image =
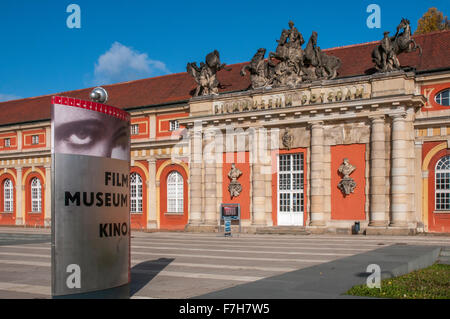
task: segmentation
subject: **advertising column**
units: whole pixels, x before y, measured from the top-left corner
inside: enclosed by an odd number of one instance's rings
[[[52,298],[128,298],[130,278],[130,225],[129,202],[130,140],[130,118],[128,113],[117,108],[98,103],[63,97],[52,97],[52,118],[52,230]]]

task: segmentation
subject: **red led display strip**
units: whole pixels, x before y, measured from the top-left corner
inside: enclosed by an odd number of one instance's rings
[[[107,105],[90,101],[66,97],[56,96],[52,96],[52,104],[55,104],[72,106],[99,112],[113,116],[122,120],[129,121],[130,119],[130,114],[125,111],[112,106]]]

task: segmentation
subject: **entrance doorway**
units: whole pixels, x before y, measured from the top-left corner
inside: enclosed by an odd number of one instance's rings
[[[280,226],[304,226],[304,153],[295,153],[293,154],[280,154],[277,159],[278,163],[278,179],[277,183],[278,187],[278,214],[277,219]]]

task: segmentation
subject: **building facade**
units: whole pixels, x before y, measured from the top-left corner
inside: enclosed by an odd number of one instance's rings
[[[132,141],[130,187],[131,227],[135,229],[160,230],[217,231],[221,217],[221,204],[239,204],[242,230],[249,232],[288,226],[313,232],[350,232],[356,220],[367,234],[410,234],[420,232],[450,232],[450,31],[442,31],[414,37],[423,50],[422,55],[412,52],[398,56],[403,69],[374,73],[370,53],[378,43],[369,43],[324,50],[328,55],[338,57],[341,63],[336,77],[306,81],[292,85],[253,87],[251,75],[241,76],[240,72],[248,63],[229,65],[230,70],[221,70],[216,74],[222,86],[216,94],[195,95],[196,84],[188,72],[105,86],[111,98],[107,103],[127,110],[131,115]],[[50,226],[51,166],[50,113],[51,95],[0,103],[0,225]],[[57,94],[87,100],[91,88]]]

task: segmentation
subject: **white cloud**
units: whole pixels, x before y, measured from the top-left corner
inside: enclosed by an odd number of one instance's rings
[[[118,82],[128,81],[170,73],[165,64],[160,61],[150,59],[146,53],[141,53],[129,47],[125,46],[118,42],[114,42],[109,50],[100,56],[98,60],[95,64],[93,84],[96,85],[117,83]]]
[[[0,102],[8,101],[13,100],[21,99],[22,97],[10,94],[1,94],[0,92]]]

